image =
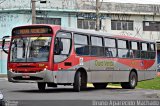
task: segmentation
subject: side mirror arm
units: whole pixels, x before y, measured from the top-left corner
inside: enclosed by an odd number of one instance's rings
[[[5,39],[11,37],[9,36],[5,36],[1,39],[3,40],[2,43],[2,50],[7,54],[8,54],[8,50],[7,52],[4,47],[5,47]]]

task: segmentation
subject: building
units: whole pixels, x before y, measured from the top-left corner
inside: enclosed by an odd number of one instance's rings
[[[160,5],[152,4],[138,4],[124,3],[120,3],[102,2],[104,3],[100,3],[100,27],[101,31],[107,32],[118,35],[123,35],[137,37],[144,39],[159,40],[160,40]],[[96,5],[94,1],[95,0],[47,0],[46,3],[41,3],[42,0],[38,0],[37,2],[36,0],[36,17],[37,21],[36,22],[37,24],[42,23],[56,24],[61,25],[65,27],[71,27],[76,28],[89,29],[94,30],[96,26],[96,22],[95,21],[96,17],[95,10]],[[31,0],[5,0],[1,2],[0,3],[0,39],[2,39],[2,37],[7,35],[11,35],[11,31],[13,27],[21,25],[30,24],[31,24],[32,20],[31,11]],[[0,73],[6,73],[6,69],[2,68],[2,66],[6,66],[6,57],[3,53],[1,49],[0,50],[1,51],[0,58]]]

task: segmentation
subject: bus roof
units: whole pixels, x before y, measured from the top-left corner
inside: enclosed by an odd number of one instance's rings
[[[60,25],[56,25],[46,24],[27,24],[29,25],[18,26],[13,28],[13,29],[16,28],[21,28],[26,27],[33,26],[37,27],[35,26],[48,26],[53,28],[54,27],[62,27]]]
[[[81,29],[71,28],[61,27],[61,30],[64,30],[73,32],[85,34],[90,35],[96,35],[104,37],[107,37],[121,39],[131,40],[138,41],[151,42],[155,42],[155,41],[144,39],[136,37],[128,36],[120,35],[116,35],[105,32],[91,30]]]
[[[120,35],[116,35],[105,32],[90,30],[84,29],[80,29],[67,27],[63,27],[59,25],[44,24],[33,24],[31,25],[27,25],[15,27],[15,28],[19,28],[33,26],[48,26],[52,28],[53,30],[56,26],[57,27],[62,30],[74,32],[82,34],[92,35],[96,35],[104,37],[107,37],[120,39],[133,40],[137,41],[152,42],[156,42],[152,40],[148,40],[140,38],[129,36]]]

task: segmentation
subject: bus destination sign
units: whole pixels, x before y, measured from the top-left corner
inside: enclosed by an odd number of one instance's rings
[[[45,28],[47,27],[43,28],[42,27],[40,28],[18,28],[13,30],[13,35],[20,35],[33,34],[51,34],[52,32],[51,28]]]

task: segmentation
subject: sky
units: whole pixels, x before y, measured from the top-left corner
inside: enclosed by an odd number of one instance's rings
[[[146,4],[160,4],[160,0],[101,0],[105,2],[105,1],[108,2],[114,2],[127,3],[133,3]]]

